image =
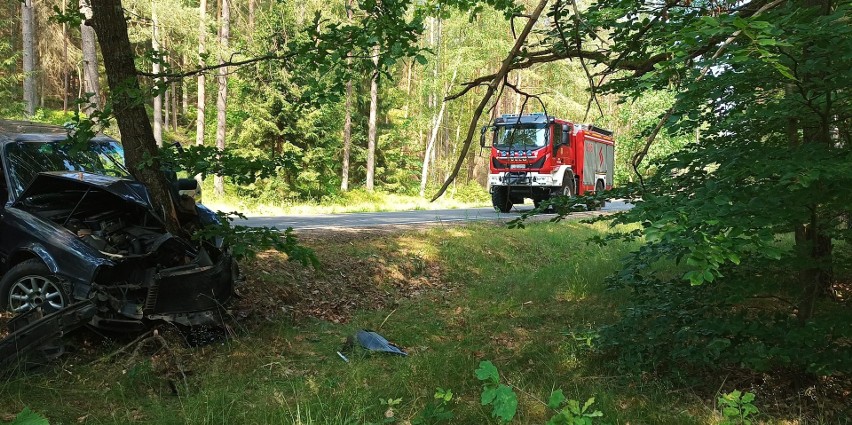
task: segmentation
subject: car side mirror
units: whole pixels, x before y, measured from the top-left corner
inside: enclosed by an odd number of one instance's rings
[[[481,148],[485,148],[485,135],[488,129],[488,126],[483,126],[481,129],[480,140],[480,144]]]
[[[198,183],[198,181],[192,178],[181,178],[177,180],[177,187],[179,195],[186,195],[196,201],[196,203],[200,203],[201,199],[201,187]]]

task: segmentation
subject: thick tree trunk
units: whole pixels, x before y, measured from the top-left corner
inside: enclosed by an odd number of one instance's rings
[[[158,146],[162,146],[163,142],[163,97],[159,87],[156,87],[158,93],[153,99],[153,131],[154,137]],[[161,65],[159,61],[160,56],[158,21],[156,11],[152,5],[152,48],[155,58],[152,65],[152,70],[155,75],[161,73]],[[160,82],[160,78],[155,78],[154,81],[155,86],[159,86]]]
[[[80,2],[80,9],[86,19],[80,27],[81,33],[81,47],[83,59],[83,84],[84,90],[87,95],[87,103],[84,108],[84,112],[89,116],[96,109],[101,109],[102,105],[100,95],[101,92],[99,82],[99,69],[96,40],[96,31],[90,23],[92,19],[92,7],[88,0],[84,0]]]
[[[134,176],[148,187],[156,212],[163,217],[167,230],[178,235],[183,235],[171,198],[169,185],[161,171],[161,167],[151,125],[144,106],[144,99],[139,96],[142,91],[138,81],[134,62],[133,49],[128,36],[127,25],[120,0],[91,0],[92,16],[92,23],[100,44],[105,64],[105,69],[114,107],[114,112],[122,139],[127,167]]]
[[[810,211],[810,216],[807,223],[795,225],[796,250],[809,266],[800,272],[800,280],[803,287],[803,294],[799,306],[799,318],[803,321],[812,319],[817,299],[828,292],[833,280],[833,246],[832,239],[827,232],[828,221],[822,205],[803,200]],[[798,123],[802,130],[801,144],[821,145],[828,149],[832,147],[831,129],[828,121],[831,114],[831,93],[822,93],[824,96],[814,96],[815,93],[809,93],[810,87],[815,86],[817,91],[821,89],[821,83],[827,76],[821,70],[801,75],[799,95],[803,98],[810,98],[818,113],[804,119],[788,118],[788,142],[795,145],[799,144],[798,129],[792,125]],[[831,14],[831,0],[803,0],[802,5],[824,15]],[[807,62],[813,54],[811,47],[806,47],[802,53],[802,61]],[[818,180],[811,188],[818,191],[822,190],[824,183]]]
[[[377,123],[378,93],[378,84],[379,72],[378,68],[379,56],[379,47],[377,45],[373,47],[373,58],[374,68],[371,80],[370,99],[371,97],[368,128],[368,145],[366,171],[366,191],[373,191],[374,187],[375,161]]]
[[[217,147],[220,151],[225,149],[227,98],[228,68],[223,66],[219,70],[217,74],[218,91],[217,98],[217,126],[216,141]],[[225,56],[229,46],[230,30],[230,0],[223,0],[221,11],[220,38],[219,38],[221,55],[220,58],[220,64],[225,64]],[[214,177],[214,193],[218,195],[224,195],[224,179],[222,175],[218,174]]]
[[[351,110],[352,106],[353,86],[350,78],[346,84],[345,115],[343,134],[343,153],[342,162],[341,191],[348,191],[351,147],[351,131],[352,123]],[[353,13],[352,8],[351,0],[347,0],[346,5],[347,20],[351,23]],[[351,67],[351,58],[347,58],[347,67]]]
[[[25,113],[28,118],[33,116],[35,112],[37,100],[35,73],[35,29],[34,10],[32,0],[25,0],[22,4],[21,11],[23,54],[23,71],[24,75],[23,90],[23,98],[25,105]]]

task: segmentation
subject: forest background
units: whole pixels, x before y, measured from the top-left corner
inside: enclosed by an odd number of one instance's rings
[[[415,56],[400,58],[399,52],[381,52],[385,72],[378,74],[374,174],[370,179],[369,154],[372,58],[340,58],[338,66],[346,70],[314,69],[310,85],[276,59],[217,69],[217,64],[263,57],[291,42],[306,40],[321,27],[357,22],[365,18],[345,2],[277,2],[262,0],[230,3],[225,17],[222,2],[124,1],[138,69],[180,76],[161,83],[162,92],[151,92],[146,103],[159,141],[224,146],[246,159],[276,159],[278,166],[272,177],[236,184],[228,178],[224,190],[230,199],[252,200],[241,204],[278,206],[302,203],[347,203],[358,198],[376,199],[369,191],[418,197],[431,196],[450,173],[478,99],[474,94],[445,102],[444,97],[461,89],[461,84],[496,68],[514,42],[513,23],[493,8],[479,8],[466,12],[426,3],[420,7],[427,11],[415,45],[426,50]],[[27,31],[27,2],[7,2],[4,13],[13,18],[0,22],[0,98],[4,98],[0,113],[4,118],[25,118],[63,124],[77,111],[87,112],[86,93],[97,93],[89,99],[102,107],[106,99],[103,63],[98,50],[85,47],[95,35],[90,27],[64,24],[55,18],[60,11],[76,10],[78,4],[57,0],[32,1],[32,22]],[[489,105],[491,114],[543,112],[577,122],[591,122],[614,131],[617,142],[616,186],[634,179],[630,159],[642,146],[642,135],[651,130],[674,98],[671,92],[654,89],[626,103],[614,95],[599,95],[592,109],[588,79],[579,61],[554,62],[512,72],[508,80],[521,91],[540,96],[541,103],[508,89]],[[471,149],[448,197],[464,202],[486,201],[487,151]],[[652,160],[672,152],[692,138],[668,136],[664,129],[648,156]],[[550,26],[544,18],[529,41],[533,44]],[[342,72],[348,73],[345,86],[330,81]],[[33,52],[26,50],[27,33],[32,34]],[[144,77],[143,86],[154,86],[152,77]],[[210,67],[199,76],[191,72],[200,67]],[[214,189],[204,192],[209,201]]]

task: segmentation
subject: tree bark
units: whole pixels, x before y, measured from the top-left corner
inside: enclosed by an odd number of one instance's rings
[[[351,132],[352,120],[351,114],[353,90],[351,78],[346,83],[345,116],[343,134],[343,152],[342,163],[341,186],[341,191],[347,191],[349,184],[349,175],[351,148]],[[350,24],[353,15],[352,6],[352,0],[347,0],[346,5],[347,20]],[[347,67],[351,69],[351,58],[347,58]]]
[[[217,124],[216,143],[217,147],[220,151],[225,149],[227,99],[228,67],[222,66],[217,73],[218,92],[217,97]],[[230,0],[223,0],[221,10],[220,35],[219,40],[221,53],[219,61],[220,65],[225,63],[225,55],[229,47],[230,29]],[[224,178],[220,173],[214,176],[214,194],[219,195],[224,195]]]
[[[63,72],[63,112],[67,112],[68,107],[69,89],[68,51],[68,24],[64,21],[62,25],[63,43],[63,64],[62,68]],[[67,14],[67,0],[63,0],[62,5],[62,12]]]
[[[799,278],[803,287],[803,292],[799,307],[799,319],[803,321],[811,319],[815,311],[817,299],[828,292],[833,280],[833,245],[831,236],[827,232],[827,227],[824,206],[805,200],[805,204],[810,211],[810,217],[806,223],[796,225],[794,229],[795,233],[796,250],[809,266],[800,272]],[[803,73],[800,83],[801,97],[814,99],[815,108],[821,111],[803,119],[792,117],[788,118],[787,129],[788,142],[794,146],[799,144],[798,130],[794,125],[798,124],[802,130],[801,144],[821,145],[830,150],[832,146],[831,130],[828,122],[831,106],[822,102],[829,102],[832,93],[822,93],[824,96],[813,96],[808,87],[816,86],[815,92],[821,89],[821,82],[828,76],[822,71]],[[816,10],[819,14],[826,15],[831,14],[831,0],[802,0],[803,7]],[[801,59],[803,63],[814,59],[811,46],[804,46]],[[822,181],[818,181],[812,186],[814,190],[821,191],[824,184]]]
[[[204,73],[199,73],[197,77],[197,104],[196,127],[196,145],[203,146],[204,142],[205,128],[205,104],[206,100],[205,91],[205,78]],[[205,43],[206,35],[206,16],[207,0],[200,0],[199,13],[199,37],[198,41],[199,67],[203,67],[205,63],[203,59],[206,51]]]
[[[25,105],[25,114],[28,118],[33,116],[35,112],[37,100],[35,73],[35,30],[34,9],[32,0],[24,0],[21,7],[22,36],[23,50],[23,71],[24,75],[23,88],[23,98]]]
[[[184,235],[177,218],[176,212],[171,199],[169,184],[161,171],[161,167],[151,125],[144,106],[144,100],[139,95],[142,91],[137,78],[132,46],[128,36],[127,25],[120,0],[91,0],[92,24],[99,40],[105,64],[105,69],[114,107],[114,112],[121,135],[127,167],[136,179],[145,184],[149,191],[155,211],[163,217],[166,230],[177,235]]]
[[[161,78],[155,78],[154,83],[157,94],[153,99],[153,131],[157,146],[162,146],[163,142],[163,97],[159,86],[161,81]],[[159,39],[158,28],[158,21],[155,7],[152,1],[152,49],[154,53],[154,60],[152,64],[152,72],[157,75],[161,72]]]
[[[379,45],[373,46],[372,60],[374,65],[373,74],[371,80],[370,99],[371,97],[368,128],[368,145],[366,171],[366,191],[374,191],[375,158],[377,125],[378,91],[378,85],[379,71],[378,67],[379,57]]]
[[[96,40],[96,32],[91,23],[92,19],[92,6],[89,1],[84,0],[80,2],[80,10],[86,18],[80,27],[81,33],[81,47],[83,59],[83,84],[87,102],[84,106],[84,111],[88,116],[96,109],[102,109],[102,105],[100,95],[101,92],[99,82],[99,69]]]
[[[425,196],[430,160],[434,161],[434,149],[440,125],[443,119],[444,112],[446,107],[447,101],[442,101],[437,117],[434,118],[434,125],[430,136],[424,156],[421,173],[421,178],[419,196],[424,197]],[[457,69],[454,69],[453,75],[449,87],[454,85],[457,74]]]

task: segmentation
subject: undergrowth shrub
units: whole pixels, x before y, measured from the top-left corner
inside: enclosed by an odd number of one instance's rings
[[[829,303],[823,306],[822,313],[807,322],[796,317],[794,304],[768,287],[783,285],[783,278],[747,276],[747,272],[729,276],[712,284],[693,286],[681,282],[651,281],[631,288],[631,301],[623,310],[619,321],[599,329],[593,345],[600,354],[616,357],[619,368],[636,372],[645,371],[685,376],[727,368],[744,368],[759,372],[781,369],[798,371],[821,376],[852,372],[852,351],[849,346],[852,330],[848,325],[851,313],[847,309],[835,308]]]

